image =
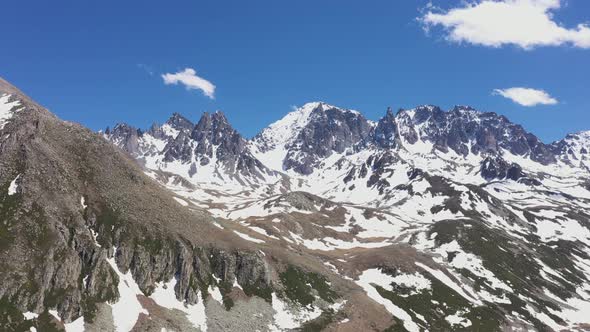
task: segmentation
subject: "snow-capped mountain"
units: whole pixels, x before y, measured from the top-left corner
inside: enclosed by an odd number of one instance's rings
[[[180,183],[195,184],[225,189],[257,186],[263,184],[269,184],[281,181],[282,175],[268,168],[261,162],[253,156],[247,141],[230,125],[222,112],[218,111],[212,114],[204,113],[196,125],[182,116],[176,113],[162,125],[153,124],[148,131],[139,130],[126,124],[118,124],[111,130],[107,128],[104,133],[105,137],[134,157],[147,168],[158,173],[154,175],[176,184]]]
[[[585,131],[573,134],[569,134],[563,139],[552,144],[554,151],[562,161],[568,162],[575,166],[579,166],[590,170],[590,131]]]
[[[315,101],[295,109],[248,141],[235,132],[221,113],[205,114],[197,125],[178,120],[143,131],[121,125],[104,135],[139,161],[145,172],[172,191],[181,205],[207,213],[224,222],[222,228],[240,226],[233,231],[243,239],[257,245],[287,248],[321,263],[334,275],[350,281],[409,331],[469,329],[484,330],[581,330],[586,322],[584,312],[590,311],[590,206],[590,175],[587,158],[589,135],[585,133],[570,135],[558,142],[546,144],[522,127],[495,113],[478,111],[468,106],[457,106],[448,111],[429,105],[394,112],[389,108],[378,122],[367,120],[361,113]],[[427,308],[418,305],[426,301],[431,305]]]
[[[314,172],[323,160],[335,154],[340,154],[353,150],[354,146],[363,141],[368,137],[373,124],[357,111],[338,108],[322,102],[311,102],[290,113],[282,119],[272,124],[256,136],[252,141],[253,151],[257,158],[279,171],[291,171],[295,174],[308,175]]]
[[[0,304],[0,330],[15,330],[188,331],[222,330],[273,331],[303,330],[509,331],[580,331],[587,330],[590,295],[590,173],[587,166],[588,133],[572,134],[550,146],[502,116],[460,106],[446,112],[432,105],[394,112],[390,108],[378,122],[367,121],[360,113],[321,103],[310,103],[288,114],[248,142],[232,127],[222,113],[204,114],[196,124],[176,113],[163,124],[141,130],[122,123],[97,135],[79,125],[62,121],[0,79],[0,216]]]

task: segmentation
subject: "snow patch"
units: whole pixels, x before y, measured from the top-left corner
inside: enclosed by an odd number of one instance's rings
[[[395,281],[394,277],[388,275],[382,272],[378,269],[370,269],[365,271],[359,276],[359,280],[355,282],[364,289],[368,296],[378,303],[383,305],[390,313],[403,322],[404,328],[410,332],[419,332],[420,330],[419,326],[413,321],[411,316],[406,311],[392,303],[391,301],[381,296],[375,287],[378,286],[390,291],[392,290],[391,284],[396,282]]]
[[[269,325],[269,330],[275,332],[298,328],[302,323],[316,318],[320,316],[322,312],[320,308],[314,307],[311,311],[306,308],[301,308],[298,310],[295,308],[289,308],[291,307],[273,292],[272,295],[272,307],[275,312],[273,319],[274,322]]]
[[[149,315],[149,312],[143,308],[137,298],[138,295],[144,295],[133,278],[129,270],[125,275],[121,272],[115,262],[116,248],[115,249],[115,253],[112,258],[107,259],[108,262],[119,277],[118,289],[120,297],[116,303],[109,303],[112,309],[114,324],[117,332],[126,332],[131,330],[136,323],[140,313]]]
[[[14,111],[12,111],[13,108],[20,105],[20,101],[17,100],[12,102],[8,102],[11,96],[10,94],[3,94],[0,98],[0,130],[3,129],[6,124],[14,115]]]
[[[157,283],[154,292],[149,296],[159,305],[168,309],[175,309],[184,312],[194,327],[199,329],[203,332],[207,330],[205,307],[202,293],[199,293],[198,303],[193,305],[186,304],[186,303],[177,299],[174,289],[177,283],[176,278],[172,278],[170,281]]]
[[[20,180],[21,174],[20,174],[16,176],[16,177],[10,184],[8,190],[8,194],[9,196],[13,195],[17,193],[18,186],[19,186],[18,182],[19,178]]]
[[[265,241],[255,238],[243,233],[239,232],[235,230],[233,232],[242,238],[248,241],[256,243],[265,243]]]
[[[183,206],[187,206],[189,205],[188,202],[187,202],[184,200],[177,197],[173,197],[177,202]]]

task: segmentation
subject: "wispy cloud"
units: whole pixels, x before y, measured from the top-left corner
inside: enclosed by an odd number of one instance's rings
[[[500,47],[506,45],[515,45],[525,49],[530,49],[540,46],[549,46],[570,45],[581,48],[590,48],[590,26],[586,24],[579,24],[573,28],[567,28],[555,21],[551,11],[561,8],[562,0],[475,0],[477,1],[464,2],[463,6],[444,11],[436,8],[429,4],[419,19],[426,31],[435,26],[441,26],[445,30],[446,38],[453,42],[464,42],[491,47]]]
[[[142,63],[138,63],[137,66],[140,69],[144,71],[150,75],[151,76],[155,75],[154,74],[154,71],[152,67],[148,65]]]
[[[162,75],[163,80],[166,85],[173,84],[182,84],[189,90],[193,89],[202,91],[204,95],[214,100],[215,85],[209,81],[201,77],[197,76],[196,71],[191,68],[187,68],[182,71],[175,73],[166,73]]]
[[[529,88],[519,87],[512,87],[514,88],[502,89],[495,89],[492,93],[496,95],[500,95],[513,101],[514,102],[523,106],[530,107],[535,106],[540,104],[545,105],[551,105],[559,103],[555,98],[551,97],[546,91]]]

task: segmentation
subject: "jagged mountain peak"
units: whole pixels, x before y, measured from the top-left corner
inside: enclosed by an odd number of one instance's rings
[[[189,120],[185,117],[179,113],[175,112],[171,115],[171,117],[164,123],[166,124],[177,130],[189,130],[193,128],[194,126],[193,122]]]
[[[590,142],[590,130],[586,130],[588,131],[582,131],[574,133],[567,134],[565,138],[563,139],[570,141],[575,141]]]
[[[549,146],[517,124],[510,122],[505,116],[490,112],[481,112],[470,106],[456,106],[448,111],[443,111],[440,107],[432,105],[424,105],[407,110],[402,110],[396,114],[397,129],[407,148],[419,141],[431,143],[434,149],[444,152],[452,150],[459,155],[466,156],[470,154],[491,153],[497,154],[506,151],[514,155],[526,157],[543,164],[554,163],[555,159]],[[387,147],[393,147],[399,145],[394,143],[381,140],[377,144]],[[393,132],[387,136],[396,141],[398,136]]]
[[[313,102],[309,102],[300,107],[295,108],[281,119],[271,124],[257,135],[253,140],[270,145],[285,144],[295,139],[295,137],[301,129],[308,125],[312,119],[312,114],[316,113],[316,117],[326,116],[326,111],[330,110],[334,111],[331,114],[338,112],[350,113],[360,115],[359,112],[342,108],[320,101],[315,101]]]
[[[206,138],[216,145],[223,141],[232,141],[241,144],[245,144],[245,140],[233,127],[229,122],[224,113],[220,111],[216,111],[212,113],[204,112],[191,134],[191,138],[198,141],[201,141]]]
[[[142,132],[141,130],[124,122],[120,122],[115,124],[112,129],[108,125],[104,132],[106,136],[107,135],[112,137],[116,139],[124,139],[133,136],[137,137],[141,136]]]
[[[580,165],[590,170],[590,131],[583,131],[575,133],[569,134],[564,138],[551,144],[553,152],[562,160],[576,165]]]
[[[196,125],[179,113],[175,113],[161,126],[154,124],[148,131],[144,132],[126,124],[117,124],[113,130],[107,131],[104,136],[135,158],[148,169],[164,171],[170,174],[182,176],[184,180],[193,184],[208,185],[218,185],[232,183],[236,185],[252,184],[266,181],[271,177],[273,182],[278,175],[270,170],[252,155],[247,142],[238,131],[232,127],[224,113],[218,110],[212,113],[204,112]]]
[[[391,118],[395,117],[395,113],[393,111],[392,107],[387,107],[386,113],[385,116],[387,118]]]
[[[280,120],[272,124],[256,136],[252,141],[253,149],[258,159],[272,168],[278,170],[291,170],[300,174],[311,174],[319,159],[327,157],[335,153],[341,153],[366,139],[373,125],[359,112],[330,105],[323,102],[310,102],[291,112]]]

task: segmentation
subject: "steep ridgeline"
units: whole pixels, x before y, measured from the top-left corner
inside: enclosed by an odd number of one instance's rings
[[[394,142],[398,141],[400,145],[409,149],[419,141],[431,143],[433,149],[446,153],[450,150],[459,155],[465,157],[470,154],[481,155],[491,154],[498,155],[506,152],[519,156],[524,156],[544,165],[555,162],[555,158],[548,146],[544,144],[535,136],[527,132],[519,125],[511,123],[507,118],[491,112],[481,113],[470,107],[462,106],[457,106],[446,112],[435,106],[424,106],[409,110],[400,110],[395,117],[390,111],[378,124],[390,131],[390,136],[385,138],[379,130],[375,130],[375,141],[379,146],[393,147],[397,146]]]
[[[253,156],[249,149],[247,142],[228,122],[223,112],[218,111],[212,114],[204,113],[196,125],[180,115],[176,113],[161,126],[155,124],[145,132],[125,124],[117,124],[113,130],[108,129],[104,131],[104,136],[142,163],[148,169],[155,170],[168,181],[170,176],[181,176],[182,180],[176,179],[175,183],[182,182],[192,184],[210,185],[214,187],[220,186],[225,189],[248,187],[278,182],[281,178],[279,173],[269,169]]]
[[[481,113],[469,107],[458,106],[447,112],[435,106],[423,106],[408,110],[400,110],[396,115],[389,109],[384,117],[375,124],[367,120],[358,112],[341,109],[321,103],[311,103],[306,105],[265,129],[251,141],[260,160],[273,159],[275,169],[291,171],[307,176],[317,170],[321,161],[333,154],[353,154],[365,149],[404,150],[418,154],[427,154],[435,152],[447,153],[452,151],[456,155],[466,158],[471,155],[485,156],[490,155],[498,157],[506,153],[526,158],[544,165],[554,163],[556,159],[551,147],[541,142],[537,137],[527,132],[519,125],[514,124],[504,117],[493,113]],[[277,168],[277,157],[282,157],[282,164]]]
[[[262,131],[251,140],[252,153],[268,167],[286,173],[293,179],[300,179],[299,188],[335,200],[382,206],[388,204],[387,195],[395,186],[406,183],[410,169],[418,168],[433,174],[452,178],[458,181],[480,184],[493,180],[509,179],[529,184],[541,184],[543,174],[538,174],[539,168],[559,167],[563,162],[562,154],[552,145],[545,144],[532,134],[525,131],[522,127],[495,113],[481,113],[469,107],[458,106],[449,111],[444,111],[435,106],[422,106],[408,110],[399,110],[396,115],[389,109],[384,117],[376,123],[369,121],[358,112],[342,109],[322,103],[310,103],[294,111]],[[572,172],[572,164],[568,162],[567,169]]]
[[[349,282],[332,273],[312,256],[268,243],[250,241],[250,229],[237,223],[214,219],[196,209],[146,175],[135,161],[100,135],[73,123],[62,121],[0,78],[0,331],[225,331],[229,330],[262,331],[334,326],[349,316],[362,331],[374,326],[380,330],[395,324],[386,311],[365,297],[351,296]],[[185,158],[199,164],[216,163],[221,168],[232,162],[236,163],[235,171],[250,175],[257,166],[245,149],[246,143],[227,123],[221,113],[205,117],[197,126],[176,115],[163,126],[150,128],[149,135],[125,126],[119,126],[106,134],[132,155],[144,159],[147,165],[162,151],[174,161]],[[173,151],[181,135],[191,138],[191,150],[184,155],[182,147]],[[373,317],[370,321],[352,318],[355,306],[362,308],[361,314]]]

